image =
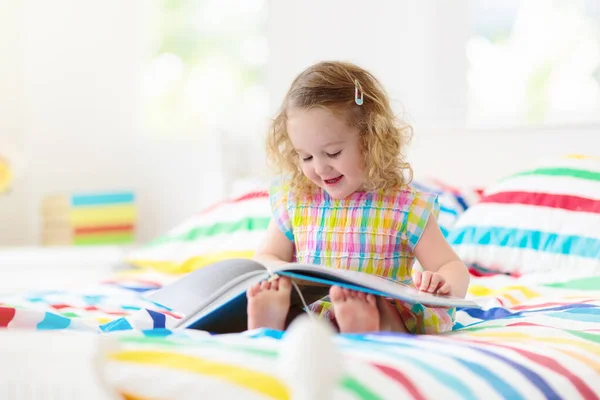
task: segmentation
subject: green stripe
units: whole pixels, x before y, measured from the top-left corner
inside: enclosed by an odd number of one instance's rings
[[[120,233],[116,234],[109,234],[100,236],[80,237],[74,237],[74,245],[94,245],[117,244],[121,244],[130,243],[134,241],[134,235],[131,233]]]
[[[600,276],[595,277],[589,277],[571,280],[570,281],[553,283],[542,285],[547,287],[563,289],[582,290],[600,290]]]
[[[232,222],[219,222],[212,225],[192,228],[188,231],[176,236],[165,236],[157,239],[149,243],[148,246],[154,246],[169,242],[193,241],[200,238],[213,236],[221,234],[226,234],[241,231],[249,231],[266,230],[270,221],[270,217],[247,217],[240,220]]]
[[[349,376],[345,376],[342,380],[341,385],[343,388],[353,393],[357,398],[365,400],[379,400],[382,398],[354,378]]]
[[[277,357],[278,353],[274,350],[268,349],[264,349],[241,345],[236,345],[229,343],[221,343],[213,340],[207,339],[179,338],[148,336],[124,336],[118,339],[123,343],[148,344],[157,345],[165,347],[209,347],[213,349],[219,347],[230,352],[241,352],[272,358]]]
[[[454,332],[474,332],[483,330],[487,330],[495,328],[504,328],[507,326],[503,325],[489,325],[485,326],[469,326],[462,328],[455,329]],[[480,321],[473,324],[477,325],[481,324],[487,321]]]
[[[600,335],[598,334],[591,333],[579,331],[569,330],[565,330],[565,331],[570,333],[582,339],[583,339],[596,343],[600,343]]]
[[[541,168],[527,171],[513,175],[505,179],[522,176],[536,175],[557,176],[565,176],[596,181],[600,181],[600,172],[595,172],[586,170],[567,168]]]
[[[229,352],[239,351],[274,359],[279,356],[276,350],[259,348],[241,345],[233,345],[230,343],[222,343],[209,338],[203,339],[179,338],[153,337],[151,336],[123,336],[119,338],[119,342],[124,343],[151,344],[169,347],[191,347],[201,347],[206,346],[211,348],[220,347]],[[364,400],[381,400],[381,397],[355,378],[345,375],[340,383],[341,387],[352,393],[356,398]]]

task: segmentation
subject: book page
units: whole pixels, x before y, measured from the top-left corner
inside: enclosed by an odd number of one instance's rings
[[[233,259],[219,262],[200,268],[185,275],[176,281],[145,296],[148,299],[187,316],[196,313],[208,304],[221,296],[230,293],[233,288],[254,276],[259,275],[264,278],[268,275],[261,264],[249,259]]]
[[[461,298],[440,295],[422,292],[411,286],[383,277],[350,270],[345,270],[314,265],[297,264],[291,263],[286,265],[276,266],[272,269],[273,272],[299,279],[306,280],[313,280],[318,283],[327,285],[338,284],[352,289],[365,291],[378,295],[387,296],[413,303],[417,303],[431,306],[448,307],[478,307],[477,303]]]

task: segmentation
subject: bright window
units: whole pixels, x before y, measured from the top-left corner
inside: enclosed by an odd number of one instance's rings
[[[153,134],[173,136],[198,136],[210,132],[238,131],[252,128],[267,111],[267,93],[264,84],[264,68],[267,60],[266,15],[266,0],[163,0],[156,11],[153,26],[154,43],[144,76],[144,87],[145,117],[147,126]]]
[[[471,127],[528,126],[600,123],[600,0],[478,0],[471,2],[472,33],[467,43],[468,73],[468,123]]]

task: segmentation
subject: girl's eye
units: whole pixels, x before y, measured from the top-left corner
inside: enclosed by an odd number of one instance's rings
[[[339,152],[332,154],[328,154],[327,153],[328,157],[333,158],[337,158],[341,153],[341,151],[337,151]]]
[[[312,156],[307,156],[309,157],[304,157],[301,159],[305,162],[310,161],[312,158]]]

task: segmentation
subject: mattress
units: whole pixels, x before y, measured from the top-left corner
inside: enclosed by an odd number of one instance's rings
[[[480,399],[533,399],[538,398],[591,399],[600,398],[600,276],[569,278],[563,274],[516,277],[497,275],[473,277],[468,296],[482,303],[482,309],[462,309],[458,311],[456,328],[450,333],[434,336],[383,333],[363,335],[324,335],[317,341],[295,339],[291,332],[260,330],[224,335],[212,335],[207,332],[171,329],[180,316],[173,310],[166,310],[144,299],[143,295],[172,281],[179,276],[147,271],[122,271],[90,284],[67,290],[44,289],[0,295],[0,326],[10,330],[74,332],[111,338],[119,345],[105,354],[104,382],[112,389],[131,398],[151,399],[200,397],[213,392],[212,398],[258,399],[288,399],[299,390],[331,388],[331,399]],[[321,378],[332,376],[331,387]],[[54,350],[68,352],[68,346]]]

